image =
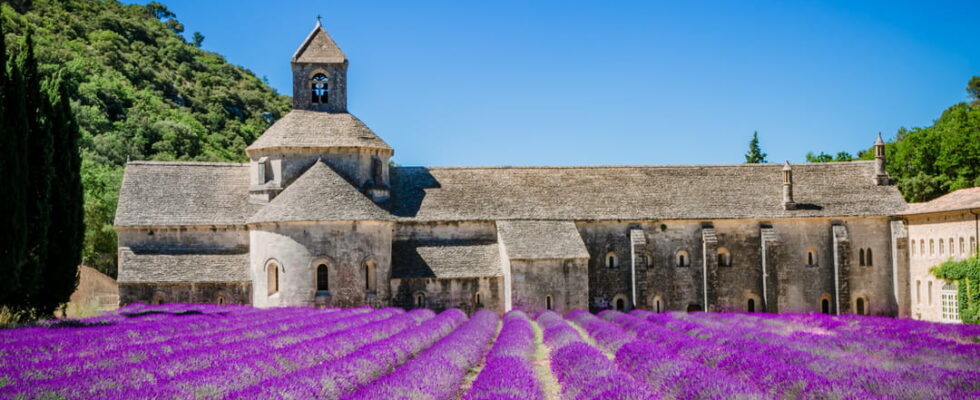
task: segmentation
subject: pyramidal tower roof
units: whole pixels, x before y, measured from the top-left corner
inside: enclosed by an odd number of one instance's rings
[[[364,220],[387,221],[392,219],[390,214],[382,209],[363,194],[359,192],[325,163],[321,160],[316,163],[267,205],[249,219],[247,223],[289,222],[298,221],[360,221]]]
[[[345,63],[347,60],[345,55],[335,42],[323,28],[319,20],[313,29],[294,54],[292,61],[294,63]]]

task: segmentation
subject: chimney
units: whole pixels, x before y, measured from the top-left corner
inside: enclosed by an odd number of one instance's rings
[[[796,208],[796,205],[793,199],[793,191],[792,168],[788,161],[786,161],[782,170],[783,172],[783,206],[784,210],[792,210]]]
[[[890,179],[885,169],[885,145],[879,132],[874,146],[875,156],[875,178],[874,182],[876,186],[890,185]]]

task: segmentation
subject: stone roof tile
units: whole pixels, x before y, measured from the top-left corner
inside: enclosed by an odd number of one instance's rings
[[[391,215],[357,190],[320,159],[269,203],[253,216],[248,219],[248,223],[280,222],[299,221],[346,221],[369,220],[383,221],[392,219]]]
[[[221,250],[197,250],[159,252],[134,249],[124,247],[119,249],[120,267],[118,274],[118,283],[167,283],[190,282],[198,283],[213,282],[250,282],[248,271],[249,257],[248,252]]]
[[[254,142],[245,150],[250,153],[262,149],[294,147],[362,147],[390,150],[392,148],[366,126],[362,121],[348,113],[332,113],[328,112],[294,109],[278,120],[270,127]]]
[[[590,257],[576,225],[570,221],[525,221],[498,221],[496,225],[508,258],[513,259],[557,259],[586,258]]]
[[[980,187],[975,187],[957,190],[930,201],[926,202],[909,204],[909,208],[903,214],[907,215],[933,213],[952,211],[976,209],[980,209]]]
[[[907,206],[895,186],[878,186],[873,184],[874,163],[865,161],[793,165],[796,210],[782,209],[782,164],[770,164],[663,166],[553,167],[401,167],[392,169],[392,196],[395,215],[411,221],[469,220],[610,220],[775,218],[818,217],[879,216],[893,215],[904,210]]]
[[[292,63],[343,63],[347,61],[346,57],[339,47],[318,21],[314,28],[296,51],[292,59]]]
[[[499,248],[496,242],[483,240],[458,240],[408,241],[394,241],[392,247],[392,278],[433,278],[442,279],[503,276],[500,266]]]
[[[256,210],[257,206],[249,204],[248,164],[179,162],[131,162],[126,165],[115,218],[115,226],[146,226],[243,225],[247,216]]]

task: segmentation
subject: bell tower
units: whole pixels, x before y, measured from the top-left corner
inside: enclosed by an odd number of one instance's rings
[[[316,25],[294,54],[291,61],[291,67],[293,78],[293,108],[300,110],[310,110],[337,113],[347,112],[347,96],[346,89],[348,61],[345,55],[323,28],[318,16]]]

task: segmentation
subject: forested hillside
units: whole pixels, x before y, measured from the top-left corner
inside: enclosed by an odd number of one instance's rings
[[[68,85],[71,106],[81,129],[82,175],[85,192],[85,246],[82,261],[115,277],[116,238],[112,226],[123,165],[128,160],[243,161],[245,147],[261,134],[267,126],[289,109],[289,98],[277,93],[247,69],[230,64],[221,56],[198,48],[204,37],[196,32],[190,42],[182,36],[184,27],[165,6],[153,2],[146,6],[124,5],[114,0],[14,0],[2,2],[2,15],[8,49],[22,46],[26,31],[32,31],[41,73],[46,75],[59,71]]]
[[[908,202],[927,201],[958,189],[980,186],[980,77],[972,77],[967,86],[967,93],[973,101],[950,106],[931,126],[899,129],[894,140],[886,143],[887,170]],[[852,157],[848,152],[840,152],[833,156],[823,153],[815,155],[811,152],[806,155],[809,162],[849,161]],[[857,157],[861,159],[873,159],[874,152],[869,149],[858,152]]]

